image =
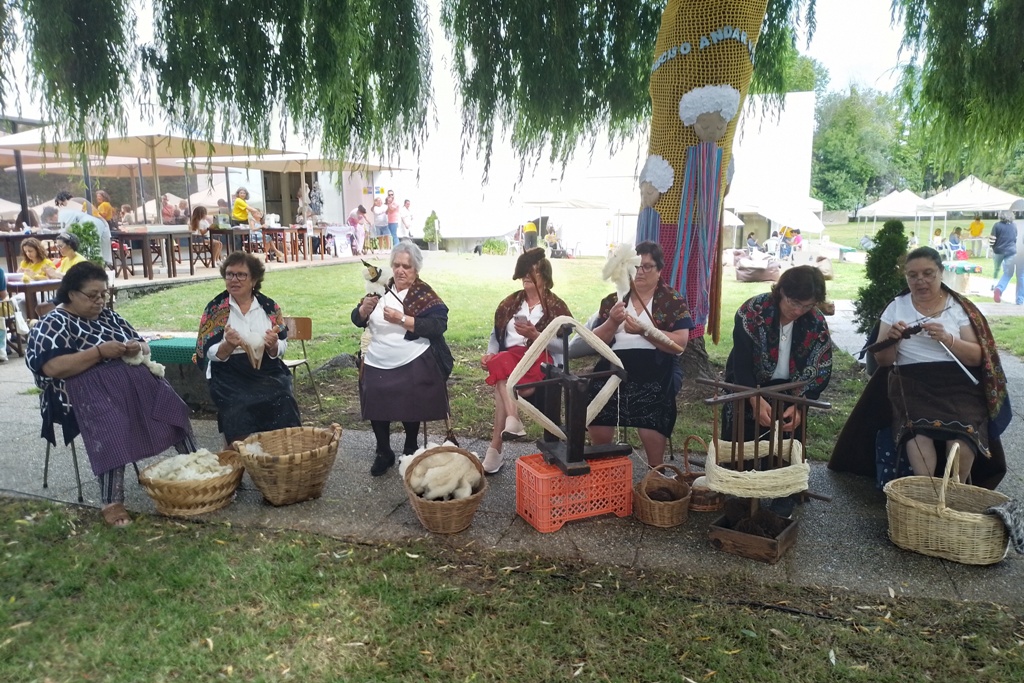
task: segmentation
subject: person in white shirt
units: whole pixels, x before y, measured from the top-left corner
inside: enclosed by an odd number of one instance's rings
[[[406,198],[400,211],[399,239],[403,241],[412,240],[414,236],[413,229],[414,217],[411,208],[411,201]]]

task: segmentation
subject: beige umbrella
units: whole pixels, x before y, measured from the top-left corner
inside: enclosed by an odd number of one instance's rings
[[[102,150],[106,155],[144,159],[148,159],[154,176],[154,185],[157,196],[160,196],[157,158],[171,159],[232,155],[247,151],[246,145],[218,140],[202,140],[199,135],[177,128],[164,120],[157,120],[152,123],[135,123],[128,126],[123,134],[107,131],[106,149]],[[37,129],[0,138],[0,149],[21,150],[70,155],[82,141],[62,137],[54,126]],[[97,131],[96,135],[90,135],[85,142],[88,151],[101,151],[102,131]],[[263,151],[277,153],[288,150],[270,149]]]

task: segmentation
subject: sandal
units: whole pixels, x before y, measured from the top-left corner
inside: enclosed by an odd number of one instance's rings
[[[131,525],[131,519],[122,503],[114,503],[104,507],[101,511],[104,521],[112,527],[118,528]]]

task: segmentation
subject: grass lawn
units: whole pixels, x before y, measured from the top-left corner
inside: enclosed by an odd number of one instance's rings
[[[421,276],[442,296],[450,310],[447,338],[456,360],[450,389],[457,434],[489,438],[493,409],[493,390],[484,383],[485,374],[479,367],[479,357],[485,352],[496,304],[517,286],[511,279],[515,261],[514,257],[429,254]],[[269,272],[261,290],[280,304],[286,315],[313,317],[314,339],[307,347],[314,369],[340,353],[357,353],[361,331],[350,322],[350,313],[365,291],[361,265],[352,263],[328,267]],[[141,330],[195,331],[204,305],[222,289],[220,281],[182,285],[119,304],[119,312]],[[369,428],[360,419],[355,370],[319,372],[324,411],[320,413],[307,381],[296,382],[296,393],[304,415],[314,424],[338,422],[347,428]],[[818,415],[810,424],[809,456],[827,459],[831,443],[862,388],[860,376],[850,355],[838,352],[832,383],[821,399],[833,403],[835,410]],[[584,320],[597,310],[600,300],[612,290],[600,277],[604,259],[552,260],[555,289],[578,318]],[[711,410],[702,404],[708,390],[687,383],[679,397],[679,414],[673,440],[677,448],[689,433],[710,438]],[[835,263],[836,279],[830,283],[829,296],[840,299],[854,298],[864,281],[862,264]],[[723,311],[735,311],[744,300],[770,288],[770,283],[736,283],[727,269],[723,293]],[[721,370],[732,346],[732,314],[723,321],[722,339],[719,345],[708,344],[709,358]],[[531,434],[540,435],[540,428],[530,424]],[[581,360],[576,368],[586,368],[587,362]],[[639,443],[633,431],[627,437]]]
[[[742,576],[684,576],[481,552],[453,541],[384,545],[351,544],[324,537],[137,516],[129,528],[103,527],[96,510],[8,500],[0,505],[0,679],[7,683],[73,681],[302,681],[615,681],[902,682],[951,681],[1010,682],[1024,679],[1024,623],[1017,611],[991,604],[861,596],[847,590],[766,585]]]

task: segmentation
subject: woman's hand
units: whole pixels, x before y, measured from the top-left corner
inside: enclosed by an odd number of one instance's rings
[[[240,346],[243,344],[243,340],[239,332],[229,325],[225,326],[224,341],[231,345],[232,349]]]
[[[402,320],[405,316],[404,312],[398,309],[385,306],[383,312],[383,316],[386,321],[391,323],[400,325],[402,324]]]
[[[484,354],[481,358],[481,367],[486,371],[489,361],[497,354]]]
[[[929,322],[922,325],[924,331],[930,338],[943,344],[948,347],[954,343],[954,335],[946,331],[941,323]]]
[[[52,266],[45,266],[44,271],[47,277],[51,279],[60,279],[61,277],[60,273]]]
[[[616,326],[620,325],[625,321],[627,316],[625,302],[619,301],[612,306],[609,312],[609,319],[613,321]]]
[[[514,320],[514,328],[516,333],[531,341],[535,340],[540,335],[534,324],[528,320],[521,322],[517,320]]]
[[[379,300],[379,296],[373,295],[369,295],[364,297],[359,306],[359,315],[363,320],[367,320],[375,308]]]
[[[756,396],[749,399],[753,412],[756,417],[758,424],[764,427],[769,427],[771,424],[771,406],[769,402]]]
[[[897,340],[902,340],[904,331],[909,327],[905,322],[901,320],[894,323],[890,328],[887,335],[887,338]]]
[[[793,431],[799,427],[801,423],[801,413],[797,410],[797,406],[791,405],[782,412],[782,427],[784,431]]]
[[[264,339],[264,344],[267,349],[274,349],[276,354],[278,338],[278,334],[275,328],[270,328],[265,331],[263,341]]]
[[[98,345],[99,353],[103,359],[109,359],[120,358],[127,355],[130,356],[136,354],[141,348],[137,341],[132,341],[127,343],[115,341],[107,341]],[[133,347],[135,351],[129,351],[129,346]]]
[[[646,329],[632,316],[627,314],[625,317],[624,331],[631,334],[639,335],[643,335]]]

